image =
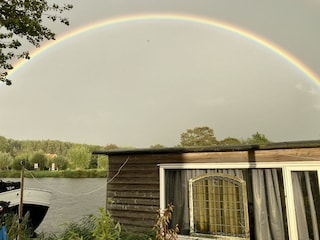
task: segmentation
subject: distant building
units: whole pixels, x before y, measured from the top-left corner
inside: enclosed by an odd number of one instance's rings
[[[57,158],[57,154],[51,153],[47,153],[46,156],[51,159],[55,158],[56,156]],[[56,170],[55,165],[55,164],[56,163],[52,162],[49,170],[55,171]]]
[[[53,158],[57,157],[57,154],[51,153],[46,153],[48,154],[44,154],[49,158]]]
[[[34,170],[38,170],[39,168],[39,164],[38,163],[34,163]]]

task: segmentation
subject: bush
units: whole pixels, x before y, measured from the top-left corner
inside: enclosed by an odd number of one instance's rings
[[[95,223],[95,228],[93,232],[93,236],[98,240],[104,240],[108,239],[113,240],[120,239],[121,227],[119,223],[114,223],[114,221],[111,216],[109,212],[106,211],[102,208],[99,209],[100,213],[100,217],[94,217]]]
[[[37,178],[47,177],[66,178],[106,178],[108,173],[104,170],[71,170],[51,171],[38,171],[36,170],[32,171],[26,170],[25,173],[25,177],[28,178],[34,177]],[[3,170],[1,171],[0,172],[0,178],[20,178],[21,173],[20,171],[10,170]]]
[[[121,229],[120,224],[114,222],[110,214],[101,207],[99,216],[91,215],[84,217],[78,222],[73,222],[65,224],[65,228],[63,232],[59,235],[53,234],[49,234],[51,235],[45,237],[42,232],[40,239],[47,240],[107,240],[116,240],[120,239]]]
[[[18,235],[18,230],[19,226],[18,222],[18,216],[15,214],[8,213],[10,214],[5,214],[4,220],[6,228],[7,228],[7,235],[8,239],[17,239]],[[29,240],[34,234],[33,230],[32,229],[28,227],[29,215],[30,214],[26,214],[23,218],[21,224],[21,238],[25,240]]]
[[[83,218],[82,218],[79,223],[72,222],[68,224],[66,224],[66,228],[65,230],[58,239],[59,240],[68,240],[72,239],[77,240],[93,240],[95,239],[92,234],[93,231],[95,226],[94,225],[94,220],[92,216],[88,216]]]
[[[179,231],[178,225],[177,224],[174,228],[170,228],[170,223],[172,216],[174,206],[172,204],[168,204],[168,206],[162,213],[160,209],[157,214],[157,221],[153,229],[154,229],[156,236],[156,240],[165,240],[169,239],[170,240],[174,240],[178,239],[178,235],[177,235]]]

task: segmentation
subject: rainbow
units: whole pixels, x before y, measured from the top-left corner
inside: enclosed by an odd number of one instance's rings
[[[320,87],[320,78],[300,60],[288,52],[270,41],[259,36],[247,30],[242,29],[236,26],[212,19],[203,17],[179,14],[171,14],[168,13],[164,14],[146,14],[122,16],[104,20],[84,26],[64,35],[56,40],[48,43],[42,47],[31,53],[31,57],[33,58],[54,46],[67,40],[77,36],[94,30],[108,27],[114,25],[124,24],[132,22],[159,21],[169,21],[184,22],[205,25],[233,33],[234,33],[256,43],[272,52],[290,64],[314,83],[318,87]],[[9,77],[16,72],[23,66],[27,64],[28,60],[23,60],[19,62],[9,74]]]

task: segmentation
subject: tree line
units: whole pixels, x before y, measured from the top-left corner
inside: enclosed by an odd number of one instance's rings
[[[106,169],[107,163],[107,156],[97,156],[90,154],[95,150],[109,150],[119,147],[113,144],[104,146],[83,144],[67,142],[55,140],[20,140],[8,139],[3,136],[0,136],[0,169],[5,170],[13,169],[16,170],[21,170],[21,161],[24,161],[26,169],[33,170],[36,163],[39,170],[44,170],[51,169],[54,163],[55,170],[76,169]]]
[[[206,146],[229,145],[252,144],[263,144],[272,142],[263,134],[258,132],[257,132],[251,135],[251,137],[244,139],[239,140],[239,139],[232,137],[228,137],[224,139],[220,140],[219,140],[215,137],[213,129],[210,128],[205,126],[206,127],[197,127],[192,129],[188,129],[180,135],[180,146],[185,147]]]
[[[54,168],[56,170],[64,170],[69,169],[73,170],[84,169],[106,169],[108,160],[107,156],[90,154],[95,150],[108,150],[121,148],[114,144],[111,144],[103,146],[74,143],[55,140],[20,140],[8,139],[0,135],[0,170],[8,170],[12,169],[17,170],[21,170],[21,161],[24,161],[26,168],[30,170],[34,169],[35,163],[39,170],[46,170]],[[188,147],[207,146],[228,145],[251,144],[263,144],[271,142],[264,136],[266,135],[257,132],[247,139],[242,140],[232,137],[228,137],[219,141],[215,136],[214,131],[209,127],[205,126],[188,129],[180,135],[180,143],[174,147]],[[160,144],[150,145],[150,148],[156,148],[167,147]]]

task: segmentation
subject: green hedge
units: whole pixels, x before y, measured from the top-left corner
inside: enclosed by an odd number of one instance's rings
[[[106,178],[107,174],[106,170],[70,170],[48,171],[49,170],[44,171],[36,170],[32,171],[26,170],[24,174],[26,178],[36,177],[37,178],[49,177],[62,178]],[[0,178],[20,178],[21,174],[21,172],[20,171],[10,170],[1,170],[0,173]]]

